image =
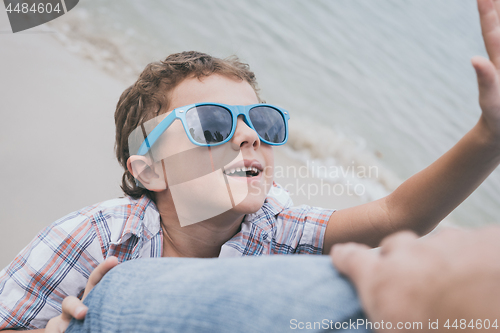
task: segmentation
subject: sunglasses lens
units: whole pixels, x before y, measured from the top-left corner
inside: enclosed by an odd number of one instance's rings
[[[229,110],[225,109],[224,107],[212,105],[204,105],[189,109],[186,114],[186,121],[192,138],[197,142],[203,144],[208,144],[222,142],[228,137],[231,132],[232,126],[232,116]]]
[[[285,121],[281,113],[277,110],[273,108],[266,106],[257,106],[259,107],[252,108],[249,112],[250,119],[259,136],[265,140],[272,143],[283,143],[285,139],[286,133]]]

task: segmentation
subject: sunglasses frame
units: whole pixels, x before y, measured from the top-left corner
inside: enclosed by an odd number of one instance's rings
[[[137,155],[145,155],[160,137],[176,119],[180,119],[189,140],[194,144],[198,146],[215,146],[223,144],[229,141],[233,136],[235,132],[237,123],[237,119],[241,114],[245,123],[256,132],[261,142],[271,145],[276,146],[285,144],[288,139],[288,120],[290,119],[288,111],[273,105],[261,103],[262,104],[242,105],[231,105],[216,103],[196,103],[180,107],[175,109],[153,129],[145,139],[138,150]],[[187,126],[186,114],[189,110],[199,106],[219,106],[228,110],[232,116],[232,126],[231,131],[226,139],[220,142],[207,144],[208,143],[200,143],[194,140],[191,135]],[[283,118],[285,126],[285,137],[282,143],[273,143],[262,138],[255,129],[250,119],[249,112],[254,108],[264,106],[277,110]]]

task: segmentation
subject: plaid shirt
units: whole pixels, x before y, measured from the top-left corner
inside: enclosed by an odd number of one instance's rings
[[[109,256],[117,256],[120,262],[145,257],[161,257],[163,240],[160,224],[160,216],[154,202],[145,197],[135,200],[129,197],[106,201],[67,215],[41,231],[18,255],[11,264],[0,272],[0,330],[10,328],[32,329],[45,327],[48,320],[60,314],[62,301],[68,295],[82,296],[90,274],[95,267]],[[248,214],[243,220],[240,232],[222,246],[220,257],[271,254],[321,254],[326,226],[332,211],[308,206],[292,207],[292,202],[287,192],[278,185],[274,185],[262,208],[254,214]]]

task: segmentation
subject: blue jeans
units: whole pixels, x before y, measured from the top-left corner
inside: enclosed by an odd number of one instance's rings
[[[172,258],[140,259],[120,264],[109,272],[83,302],[90,308],[84,321],[72,321],[66,332],[279,332],[300,331],[315,332],[333,329],[366,332],[365,326],[355,328],[354,323],[365,319],[354,289],[349,282],[334,269],[328,256],[265,256],[221,259],[188,259]]]

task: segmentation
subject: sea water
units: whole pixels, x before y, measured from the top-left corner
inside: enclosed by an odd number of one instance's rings
[[[377,167],[378,173],[356,180],[367,188],[361,197],[365,201],[376,199],[395,189],[402,181],[430,164],[458,141],[476,122],[480,115],[476,77],[469,59],[475,55],[486,55],[475,1],[436,0],[272,0],[198,0],[194,1],[148,0],[83,0],[69,14],[51,23],[51,27],[61,32],[58,36],[72,51],[93,60],[106,71],[132,84],[147,63],[160,60],[174,52],[197,50],[221,57],[237,54],[256,73],[262,96],[267,102],[287,108],[291,114],[289,143],[283,149],[313,169],[319,166],[343,168]],[[452,214],[453,220],[462,225],[479,225],[500,221],[500,170],[496,170],[483,185]],[[335,182],[346,175],[332,176],[324,173],[317,175]]]

